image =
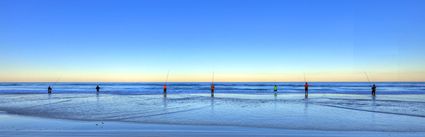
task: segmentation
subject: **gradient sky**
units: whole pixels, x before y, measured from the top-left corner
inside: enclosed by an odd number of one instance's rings
[[[0,81],[55,81],[59,78],[63,81],[164,81],[168,70],[170,73],[169,81],[210,81],[213,70],[217,81],[304,81],[304,72],[308,81],[367,81],[363,72],[367,72],[372,81],[425,81],[425,0],[238,0],[138,0],[132,1],[116,0],[0,0]]]

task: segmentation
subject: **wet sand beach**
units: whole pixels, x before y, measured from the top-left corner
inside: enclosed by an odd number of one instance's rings
[[[170,94],[165,98],[161,95],[126,95],[104,94],[68,94],[0,94],[1,102],[0,107],[2,120],[1,129],[4,136],[70,136],[74,135],[85,136],[114,136],[118,135],[135,136],[264,136],[395,136],[425,136],[425,129],[423,125],[425,119],[423,95],[383,95],[373,98],[368,95],[320,94],[312,94],[309,99],[304,99],[302,94],[242,94],[217,94],[213,99],[207,94]]]

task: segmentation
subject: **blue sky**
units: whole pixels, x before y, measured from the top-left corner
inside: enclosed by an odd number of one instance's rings
[[[51,81],[61,77],[65,81],[163,81],[167,71],[171,72],[170,81],[209,81],[213,70],[216,74],[217,81],[302,81],[304,72],[313,81],[365,81],[363,72],[367,72],[376,81],[425,81],[425,1],[421,0],[243,0],[139,0],[135,1],[117,0],[62,0],[58,1],[36,0],[1,0],[0,5],[0,81]]]

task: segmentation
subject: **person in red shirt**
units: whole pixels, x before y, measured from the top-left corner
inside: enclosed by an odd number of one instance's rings
[[[214,94],[215,87],[213,82],[211,85],[211,95],[213,98]]]
[[[163,89],[164,94],[166,94],[167,90],[167,88],[166,84],[164,84]]]
[[[308,88],[309,86],[307,82],[306,82],[304,86],[305,88],[305,98],[309,97],[308,96]]]

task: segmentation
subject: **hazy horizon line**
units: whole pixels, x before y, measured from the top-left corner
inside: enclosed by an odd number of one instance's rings
[[[0,83],[213,83],[210,81],[170,81],[166,82],[162,81],[101,81],[103,82],[95,81],[67,81],[57,82],[39,81],[0,81]],[[365,83],[389,83],[393,82],[406,83],[418,82],[419,83],[425,83],[425,81],[370,81],[372,82],[366,81],[307,81],[308,82],[314,82],[333,83],[348,83],[352,82]],[[305,81],[214,81],[214,83],[294,83],[307,82]]]

